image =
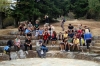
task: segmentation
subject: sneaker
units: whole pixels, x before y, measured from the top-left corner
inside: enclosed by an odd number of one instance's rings
[[[70,52],[70,50],[67,51]]]
[[[28,53],[28,51],[24,51],[26,52],[27,55]]]

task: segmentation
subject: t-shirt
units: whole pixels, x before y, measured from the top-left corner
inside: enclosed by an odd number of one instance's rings
[[[73,42],[75,44],[79,44],[79,39],[77,38],[78,39],[74,39]]]
[[[36,29],[37,28],[39,27],[39,24],[36,24],[34,25]]]
[[[20,39],[17,39],[16,37],[15,41],[15,45],[20,45]]]
[[[43,34],[43,30],[39,30],[39,35],[42,35]]]
[[[71,26],[68,26],[68,29],[73,29],[75,27]]]
[[[66,38],[68,37],[68,34],[63,34],[63,37]]]
[[[31,42],[32,41],[27,39],[26,38],[25,43],[30,44]]]

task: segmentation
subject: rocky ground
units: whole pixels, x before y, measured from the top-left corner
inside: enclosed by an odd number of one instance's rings
[[[8,61],[4,62],[6,61],[0,62],[0,66],[100,66],[100,64],[99,64],[95,62],[93,62],[82,60],[68,59],[54,58],[47,58],[43,59],[39,58],[32,58],[28,59],[24,59],[20,60],[20,59]]]

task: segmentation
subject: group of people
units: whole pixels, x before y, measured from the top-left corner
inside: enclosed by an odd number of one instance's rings
[[[81,49],[83,53],[83,47],[86,46],[87,46],[87,50],[89,53],[89,47],[92,39],[92,35],[88,26],[82,26],[82,24],[78,24],[76,27],[71,24],[68,25],[68,30],[64,31],[66,32],[62,34],[60,31],[59,35],[59,39],[62,39],[62,42],[60,44],[61,51],[70,51],[70,50],[74,51],[76,46],[76,48],[77,48],[80,53],[80,51]],[[62,37],[63,35],[63,39]]]
[[[63,34],[62,32],[56,33],[55,27],[54,26],[49,24],[50,23],[45,23],[44,26],[40,27],[39,23],[39,19],[38,21],[37,19],[34,25],[30,22],[28,22],[28,25],[26,22],[19,25],[18,29],[20,36],[18,34],[16,37],[14,41],[14,46],[17,52],[22,47],[24,46],[25,48],[26,54],[29,46],[30,50],[32,50],[32,39],[35,38],[39,40],[36,42],[36,50],[40,58],[41,57],[46,57],[46,53],[48,50],[48,48],[46,47],[50,42],[51,40],[51,46],[55,46],[56,45],[56,41],[58,40],[62,42],[59,43],[60,50],[63,51],[74,51],[76,46],[79,52],[80,50],[80,46],[87,46],[87,50],[89,50],[89,44],[90,44],[92,39],[92,35],[89,28],[86,26],[82,26],[82,24],[79,24],[76,29],[76,27],[75,27],[71,24],[69,24],[68,29],[67,28]],[[25,36],[25,40],[24,44],[22,43],[20,37],[21,35],[24,35]],[[46,17],[47,19],[47,16]]]

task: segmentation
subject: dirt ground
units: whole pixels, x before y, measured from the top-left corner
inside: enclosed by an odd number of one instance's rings
[[[100,35],[100,21],[86,20],[80,20],[74,19],[76,20],[66,21],[64,25],[64,26],[67,31],[68,24],[71,24],[75,26],[75,28],[78,24],[82,24],[84,26],[88,26],[90,29],[93,35],[98,36],[96,35]],[[6,29],[0,29],[0,35],[5,35],[9,34],[9,32],[13,31],[17,31],[17,28],[8,28]],[[60,22],[56,22],[58,23],[53,23],[53,24],[55,27],[55,32],[56,30],[58,34],[58,32],[63,32],[60,26]]]

